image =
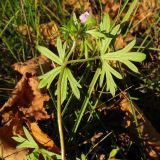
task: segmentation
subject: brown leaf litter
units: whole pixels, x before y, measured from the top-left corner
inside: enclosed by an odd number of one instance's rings
[[[22,76],[22,77],[18,82],[10,97],[0,110],[0,111],[2,118],[3,127],[0,130],[0,134],[1,146],[3,146],[3,152],[5,156],[11,154],[12,151],[17,152],[16,145],[15,141],[12,146],[12,144],[13,140],[11,138],[13,135],[18,134],[23,135],[23,131],[22,126],[25,123],[30,124],[28,126],[33,136],[42,146],[47,148],[53,151],[53,152],[60,153],[60,149],[56,146],[54,142],[49,138],[47,134],[43,133],[36,123],[36,121],[42,120],[46,120],[50,118],[45,108],[45,105],[48,100],[49,102],[49,97],[47,94],[46,90],[40,90],[38,87],[39,82],[37,77],[41,72],[42,67],[44,72],[48,71],[51,66],[51,61],[47,59],[47,58],[43,56],[38,56],[40,57],[34,58],[23,63],[21,62],[17,63],[13,65],[14,70],[19,72]],[[23,158],[19,158],[19,160],[22,160]],[[16,152],[15,156],[18,156]],[[11,147],[11,152],[10,150],[8,151]]]
[[[133,105],[129,100],[129,98],[128,98],[126,93],[122,93],[121,96],[121,101],[119,105],[122,111],[124,111],[126,115],[124,118],[125,123],[125,127],[128,128],[129,131],[132,136],[133,134],[134,138],[136,134],[138,137],[133,114],[132,110],[132,107],[134,107],[136,116],[137,117],[138,125],[139,125],[137,129],[138,129],[142,137],[142,141],[144,145],[146,151],[152,160],[159,160],[160,156],[160,135],[152,125],[150,121],[148,119],[143,113],[142,110],[134,103]]]

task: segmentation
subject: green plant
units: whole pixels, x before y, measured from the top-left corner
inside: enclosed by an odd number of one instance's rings
[[[30,153],[31,154],[26,155],[25,160],[39,160],[39,155],[41,154],[43,156],[44,160],[52,160],[53,156],[54,157],[57,159],[61,159],[62,158],[58,155],[45,149],[39,147],[37,143],[34,140],[32,136],[29,131],[28,131],[26,127],[23,127],[23,128],[26,138],[23,137],[19,135],[12,137],[15,141],[19,143],[17,147],[18,148],[29,148],[34,150]]]
[[[68,41],[63,43],[58,36],[56,45],[58,54],[54,53],[45,47],[41,46],[37,46],[37,49],[43,54],[51,60],[52,60],[56,67],[55,67],[50,71],[39,77],[40,79],[40,88],[45,87],[50,88],[51,83],[54,81],[57,86],[56,92],[57,96],[57,114],[61,145],[62,155],[62,159],[65,160],[65,152],[63,132],[62,127],[61,110],[61,106],[67,99],[68,95],[73,93],[76,98],[80,100],[81,92],[84,86],[79,82],[83,79],[83,75],[74,75],[74,67],[81,63],[87,63],[90,68],[89,72],[92,73],[93,71],[95,72],[89,86],[88,92],[86,97],[83,103],[79,114],[72,130],[73,133],[76,133],[87,106],[90,97],[99,78],[99,87],[102,88],[106,84],[106,91],[111,93],[113,97],[116,93],[117,85],[113,77],[115,77],[118,79],[122,79],[122,75],[119,73],[118,69],[112,65],[112,62],[121,63],[125,65],[134,72],[138,73],[138,68],[132,62],[142,62],[145,58],[145,54],[138,52],[134,52],[130,51],[134,46],[136,41],[134,40],[129,43],[126,47],[117,51],[114,50],[114,43],[116,38],[121,32],[121,25],[115,25],[114,28],[111,24],[110,19],[108,14],[104,15],[99,25],[90,25],[93,23],[80,24],[74,13],[71,20],[74,31],[67,28],[63,29],[64,35],[66,32],[72,41],[73,42]],[[68,89],[68,81],[72,91],[71,93]],[[82,54],[78,54],[80,49]]]

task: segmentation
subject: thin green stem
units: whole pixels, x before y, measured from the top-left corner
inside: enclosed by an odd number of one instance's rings
[[[71,60],[66,62],[66,64],[80,63],[90,61],[96,60],[102,58],[99,56],[95,56],[95,57],[84,59]]]
[[[67,56],[63,65],[62,66],[58,81],[57,88],[57,112],[58,126],[60,139],[61,153],[61,158],[62,160],[66,160],[65,155],[65,147],[64,138],[63,129],[62,122],[61,107],[61,84],[63,76],[64,71],[67,64],[68,64],[67,62],[69,58],[74,51],[76,43],[77,42],[73,41],[73,44],[71,49]]]
[[[59,76],[57,88],[57,111],[58,125],[60,140],[61,152],[61,156],[62,160],[63,160],[67,159],[65,157],[65,148],[64,139],[63,128],[62,124],[61,109],[61,84],[64,71],[65,67],[65,66],[66,65],[62,66],[62,68],[61,72]]]

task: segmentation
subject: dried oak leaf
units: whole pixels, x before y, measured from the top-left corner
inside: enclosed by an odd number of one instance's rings
[[[27,122],[27,125],[31,132],[32,132],[32,136],[36,139],[36,141],[44,147],[46,147],[50,150],[58,154],[60,153],[60,148],[57,147],[52,139],[46,134],[41,130],[36,122],[33,123]]]
[[[126,43],[123,37],[121,36],[123,35],[121,35],[117,37],[115,43],[115,49],[117,50],[125,47],[126,45]]]
[[[17,144],[12,138],[14,135],[18,134],[22,135],[24,134],[22,128],[22,122],[16,115],[11,121],[7,123],[1,128],[0,129],[0,158],[7,160],[23,160],[28,152],[29,152],[29,150],[24,148],[22,149],[20,149],[16,148]]]
[[[30,75],[31,76],[37,76],[41,74],[41,68],[43,69],[43,73],[44,72],[48,71],[51,67],[51,61],[46,57],[42,55],[38,56],[40,57],[34,58],[33,58],[25,62],[20,62],[16,63],[13,65],[12,66],[15,71],[17,71],[24,76]]]
[[[15,116],[16,112],[17,113],[21,114],[23,120],[25,118],[31,120],[45,120],[49,118],[50,118],[44,107],[45,103],[49,100],[49,96],[44,92],[41,91],[38,87],[38,80],[37,75],[41,74],[40,73],[40,70],[39,65],[40,65],[45,69],[43,70],[48,70],[48,65],[49,67],[50,63],[44,56],[40,56],[39,58],[29,60],[29,61],[22,63],[17,63],[13,65],[14,69],[18,71],[23,75],[21,79],[17,84],[15,88],[12,93],[11,97],[8,100],[3,106],[0,110],[1,115],[2,113],[3,122],[6,122]]]
[[[26,118],[32,120],[45,120],[50,118],[44,107],[45,102],[49,100],[49,96],[45,94],[42,94],[38,88],[38,81],[37,77],[33,77],[29,78],[23,77],[17,84],[13,92],[12,91],[12,95],[0,110],[0,111],[2,114],[3,122],[6,122],[12,118],[13,118],[16,113],[20,113],[23,119]]]
[[[152,125],[151,123],[143,113],[139,107],[135,104],[134,105],[134,106],[139,127],[138,126],[140,133],[141,131],[142,138],[146,152],[147,152],[151,159],[155,160],[159,160],[160,156],[160,135]],[[132,106],[129,100],[128,99],[127,95],[124,93],[120,95],[122,99],[120,103],[121,104],[119,104],[122,111],[126,112],[125,120],[126,128],[128,128],[129,132],[133,135],[137,135],[137,132],[136,127],[134,121],[134,117],[132,111]]]

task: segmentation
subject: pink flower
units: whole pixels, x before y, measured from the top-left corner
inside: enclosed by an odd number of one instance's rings
[[[79,16],[79,18],[82,24],[84,24],[86,22],[87,18],[90,14],[90,13],[86,11],[87,12],[85,12]]]

